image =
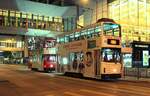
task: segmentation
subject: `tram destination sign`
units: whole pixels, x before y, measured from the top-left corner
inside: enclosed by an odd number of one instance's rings
[[[107,42],[107,44],[114,45],[119,45],[119,40],[113,39],[108,39]]]

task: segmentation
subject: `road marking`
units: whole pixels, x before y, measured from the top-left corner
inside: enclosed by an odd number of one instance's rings
[[[76,93],[70,92],[64,92],[64,94],[74,96],[84,96],[86,95],[81,95]]]
[[[86,92],[99,95],[102,96],[117,96],[115,95],[114,95],[102,92],[98,92],[93,90],[82,89],[79,91]]]

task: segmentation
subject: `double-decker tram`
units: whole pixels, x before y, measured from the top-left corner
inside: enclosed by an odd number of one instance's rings
[[[29,61],[30,65],[30,68],[33,70],[37,70],[41,71],[50,72],[55,71],[56,67],[56,51],[54,47],[53,46],[55,45],[55,41],[57,40],[53,39],[47,39],[42,42],[44,46],[43,45],[41,49],[39,43],[38,45],[39,41],[37,44],[38,44],[37,47],[38,48],[31,48],[34,49],[29,51],[30,53],[29,52],[30,63]],[[36,43],[34,44],[35,46],[36,44]]]
[[[64,34],[60,36],[58,36],[57,41],[57,43],[58,41],[57,50],[58,59],[57,70],[66,74],[72,73],[70,74],[75,74],[86,77],[102,79],[109,79],[120,78],[122,73],[121,53],[121,29],[120,25],[116,23],[111,19],[103,19],[105,18],[101,19],[99,23],[94,24],[81,29],[74,30],[74,31],[68,34]]]

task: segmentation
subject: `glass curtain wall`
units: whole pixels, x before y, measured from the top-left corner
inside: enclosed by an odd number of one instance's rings
[[[9,27],[15,27],[28,28],[41,29],[45,30],[58,31],[58,32],[63,31],[63,27],[62,20],[64,18],[57,16],[58,17],[45,16],[34,14],[22,12],[17,11],[7,10],[0,9],[0,26]]]
[[[132,42],[133,40],[138,41],[150,41],[150,0],[112,0],[114,1],[110,0],[113,2],[109,2],[108,7],[109,5],[109,17],[113,19],[118,23],[121,24],[122,28],[122,37],[123,43],[128,42]]]
[[[84,20],[83,21],[81,17],[81,20],[79,20],[80,23],[79,24],[83,22],[83,24],[84,26],[92,24],[97,22],[98,19],[103,18],[107,18],[108,16],[108,4],[107,0],[89,0],[88,4],[83,6],[83,11],[84,9],[83,13],[84,17],[83,16]]]

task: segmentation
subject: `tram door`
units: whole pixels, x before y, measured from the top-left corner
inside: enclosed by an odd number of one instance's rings
[[[94,66],[95,70],[95,76],[99,76],[100,74],[100,50],[94,50],[94,62],[95,68]]]

